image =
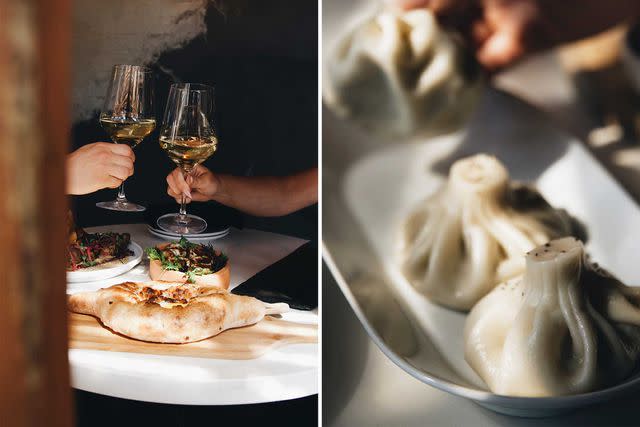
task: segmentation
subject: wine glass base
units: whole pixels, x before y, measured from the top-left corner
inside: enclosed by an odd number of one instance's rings
[[[166,214],[158,218],[156,222],[158,227],[164,231],[180,235],[197,234],[204,232],[207,228],[207,224],[205,220],[195,215],[187,214],[184,222],[179,222],[180,215],[175,213]]]
[[[96,203],[97,207],[110,210],[128,212],[141,212],[146,210],[146,207],[125,200],[125,201],[113,200],[115,201],[104,202],[100,202]]]

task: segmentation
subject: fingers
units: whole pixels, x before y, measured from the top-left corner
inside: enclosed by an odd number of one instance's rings
[[[123,167],[128,170],[128,176],[131,176],[134,172],[134,164],[132,159],[128,157],[117,155],[112,155],[109,159],[111,165]]]
[[[112,176],[108,176],[106,179],[105,185],[107,188],[111,188],[113,189],[117,188],[121,185],[123,181],[122,180]]]
[[[199,165],[185,178],[179,167],[169,174],[166,179],[168,185],[167,194],[173,198],[179,203],[184,195],[187,202],[196,201],[200,202],[207,201],[211,199],[210,176],[212,176],[211,172],[204,166]]]
[[[184,194],[175,192],[172,188],[168,188],[167,192],[169,196],[171,196],[177,203],[181,203],[183,197],[185,197],[185,201],[186,203],[190,203],[191,202],[190,198],[184,196]]]
[[[110,164],[108,170],[108,176],[114,177],[123,181],[133,174],[133,169],[128,167],[123,166],[116,164]]]
[[[387,0],[388,4],[398,7],[403,10],[408,10],[420,8],[427,8],[437,15],[447,15],[463,13],[473,5],[473,0]]]
[[[387,3],[392,5],[397,6],[405,10],[413,9],[427,6],[430,0],[387,0]]]
[[[135,161],[135,155],[133,151],[129,146],[122,144],[108,144],[109,146],[110,152],[117,155],[127,157],[131,159],[133,161]]]
[[[490,70],[495,70],[511,64],[519,59],[531,50],[532,46],[527,41],[527,35],[532,29],[538,19],[539,11],[531,4],[527,2],[504,2],[500,0],[487,0],[486,7],[484,13],[485,22],[484,27],[478,24],[474,28],[474,35],[481,43],[477,52],[477,58],[480,63]]]
[[[473,42],[476,47],[480,46],[488,40],[491,35],[491,29],[484,20],[477,20],[472,23],[471,30],[471,38]]]
[[[196,191],[191,191],[192,196],[191,198],[187,197],[185,199],[186,204],[192,202],[190,201],[203,202],[211,200],[205,195],[201,193]],[[184,194],[180,193],[177,193],[169,188],[166,193],[171,197],[178,203],[180,203]]]
[[[471,0],[429,0],[425,6],[429,8],[434,14],[439,15],[448,15],[459,14],[463,13],[470,8],[471,4]]]
[[[494,70],[499,69],[511,64],[521,57],[525,51],[524,47],[519,40],[507,32],[500,32],[491,36],[480,48],[477,53],[477,59],[482,65],[490,70]]]
[[[187,198],[192,198],[191,189],[189,185],[185,180],[182,173],[179,169],[175,169],[173,172],[168,175],[166,179],[168,186],[168,194],[175,198],[174,194],[177,195],[184,194]]]

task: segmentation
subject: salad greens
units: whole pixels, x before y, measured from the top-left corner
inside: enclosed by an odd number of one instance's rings
[[[192,283],[195,281],[194,276],[212,274],[220,270],[226,266],[228,261],[228,257],[220,251],[215,250],[211,244],[206,245],[193,243],[183,237],[178,242],[172,242],[162,249],[155,247],[146,248],[145,251],[150,260],[159,260],[164,270],[169,270],[183,272],[187,278],[187,282]]]

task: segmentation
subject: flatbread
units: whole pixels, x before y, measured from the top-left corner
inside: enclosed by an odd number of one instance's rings
[[[154,282],[140,283],[126,282],[92,292],[84,292],[71,295],[68,299],[68,309],[73,312],[95,316],[106,326],[116,332],[138,340],[162,343],[187,343],[201,340],[217,335],[225,330],[254,324],[262,320],[265,315],[282,313],[289,310],[289,306],[283,303],[269,304],[252,297],[236,295],[216,287],[202,286],[191,284],[170,284]]]

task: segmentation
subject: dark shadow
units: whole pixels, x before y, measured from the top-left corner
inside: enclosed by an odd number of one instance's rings
[[[433,170],[446,177],[451,166],[457,159],[480,153],[492,154],[507,165],[512,179],[527,182],[533,181],[566,152],[568,144],[565,134],[550,127],[544,114],[522,101],[498,90],[493,89],[484,93],[471,119],[463,141],[450,155],[437,161]],[[515,124],[499,118],[519,116],[524,114],[529,118],[527,122],[519,120]],[[523,112],[513,112],[514,108]]]
[[[186,406],[160,404],[120,399],[82,391],[75,391],[76,427],[130,427],[150,426],[159,427],[197,427],[213,425],[246,426],[272,425],[297,427],[317,426],[318,408],[318,400],[317,395],[304,398],[265,404],[221,406]]]

